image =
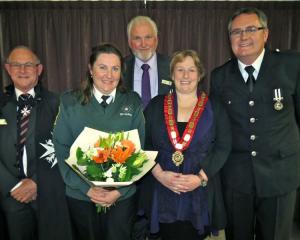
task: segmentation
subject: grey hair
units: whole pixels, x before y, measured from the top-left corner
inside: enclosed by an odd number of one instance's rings
[[[242,14],[256,14],[259,19],[261,26],[267,29],[268,27],[268,20],[266,15],[263,11],[256,8],[241,8],[235,12],[234,13],[231,17],[228,23],[228,32],[230,32],[231,31],[232,23],[234,19]]]
[[[37,63],[36,61],[36,64],[40,64],[40,60],[34,51],[27,46],[23,45],[17,45],[19,46],[15,46],[9,53],[6,59],[6,63],[9,63],[9,58],[12,52],[19,49],[22,49],[32,52],[32,53],[36,59]]]
[[[149,23],[152,28],[155,34],[155,37],[157,37],[158,33],[157,25],[156,24],[150,17],[146,16],[137,16],[133,18],[132,18],[128,24],[127,25],[127,36],[129,40],[130,38],[131,32],[133,27],[138,24],[145,23]]]

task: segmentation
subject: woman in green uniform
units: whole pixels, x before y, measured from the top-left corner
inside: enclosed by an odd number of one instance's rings
[[[142,144],[144,140],[144,125],[143,108],[140,98],[136,92],[126,92],[122,85],[123,62],[121,53],[116,47],[110,44],[104,44],[93,48],[89,60],[87,77],[83,82],[80,90],[72,91],[63,94],[61,98],[60,110],[54,131],[54,144],[60,170],[66,185],[66,193],[73,225],[75,239],[80,240],[92,240],[96,239],[111,240],[130,240],[132,227],[136,211],[135,196],[136,188],[134,184],[109,191],[99,187],[91,187],[66,165],[64,160],[68,158],[71,146],[77,137],[85,127],[89,127],[106,132],[112,132],[126,131],[134,129],[138,129],[140,138]],[[109,207],[109,210],[104,213],[97,213],[95,203],[105,207]]]

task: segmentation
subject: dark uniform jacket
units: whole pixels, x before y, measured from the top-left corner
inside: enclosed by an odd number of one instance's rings
[[[220,97],[225,105],[231,121],[233,137],[232,151],[223,169],[223,182],[227,185],[241,192],[248,193],[255,193],[260,197],[274,196],[286,193],[296,189],[300,184],[300,143],[299,130],[300,108],[300,55],[296,53],[286,53],[272,52],[266,50],[258,76],[256,80],[253,92],[249,93],[248,88],[239,70],[237,59],[233,59],[213,71],[211,76],[212,80],[212,93]],[[276,102],[274,99],[276,89],[280,89],[283,98],[280,102],[284,105],[281,110],[276,110],[274,106]]]
[[[165,80],[170,81],[170,61],[169,57],[165,56],[166,55],[157,54],[157,59],[158,79],[158,95],[165,94],[167,94],[171,88],[171,86],[167,84],[162,80]],[[130,55],[125,58],[125,62],[126,68],[124,79],[126,88],[132,90],[133,90],[134,73],[135,57],[134,55]]]
[[[70,233],[68,227],[68,213],[65,200],[64,189],[64,185],[58,169],[57,161],[54,153],[54,149],[52,141],[52,129],[58,110],[59,100],[57,96],[44,89],[38,84],[35,88],[35,104],[31,111],[26,143],[27,157],[27,176],[35,181],[37,185],[37,192],[38,196],[36,202],[31,204],[37,204],[37,212],[39,224],[39,233],[41,239],[67,239]],[[17,126],[17,102],[13,85],[8,87],[6,92],[0,100],[0,117],[1,121],[0,130],[0,202],[4,211],[18,211],[29,206],[25,204],[20,203],[10,196],[10,190],[21,180],[17,178],[19,174],[16,164]]]

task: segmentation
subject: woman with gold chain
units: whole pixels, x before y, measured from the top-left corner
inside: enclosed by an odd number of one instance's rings
[[[228,156],[231,146],[231,135],[228,118],[220,102],[208,95],[203,86],[204,68],[196,52],[192,50],[185,50],[174,53],[170,66],[171,74],[175,87],[172,94],[156,96],[145,109],[146,129],[146,149],[158,151],[157,163],[152,171],[152,175],[145,178],[141,185],[141,193],[140,198],[141,206],[150,220],[150,233],[160,232],[162,240],[176,240],[182,239],[195,240],[203,239],[209,234],[225,227],[225,214],[219,173]]]

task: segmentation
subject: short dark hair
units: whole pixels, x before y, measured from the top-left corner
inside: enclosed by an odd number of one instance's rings
[[[242,14],[256,14],[259,19],[259,21],[262,26],[263,27],[267,29],[268,27],[268,20],[266,15],[263,11],[256,8],[248,7],[250,8],[241,8],[239,9],[235,12],[234,13],[229,20],[228,25],[228,32],[230,32],[231,31],[232,23],[234,19]]]

